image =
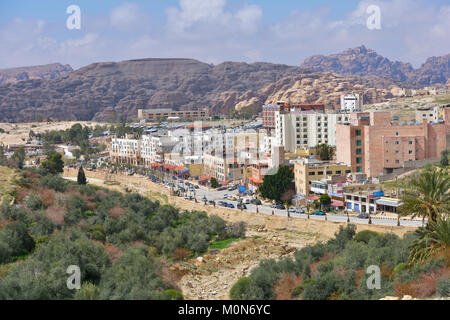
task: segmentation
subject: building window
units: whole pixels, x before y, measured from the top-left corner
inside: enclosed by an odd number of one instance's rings
[[[315,174],[315,172],[309,172],[309,176],[314,176]]]
[[[359,155],[363,154],[362,153],[362,149],[361,148],[357,148],[356,150],[356,154]]]
[[[357,157],[356,159],[356,163],[358,164],[362,164],[362,158],[361,157]]]
[[[395,141],[395,145],[399,145],[399,141]]]
[[[409,145],[412,145],[413,143],[413,141],[409,141]]]
[[[336,175],[340,175],[341,173],[340,169],[339,171],[338,169],[336,172]]]
[[[395,164],[399,164],[399,160],[394,161],[397,163]]]
[[[362,140],[356,140],[356,146],[362,146]]]
[[[362,131],[358,129],[356,130],[355,131],[355,135],[358,136],[362,136]]]
[[[363,171],[362,168],[362,166],[357,166],[356,169],[357,172],[359,173]]]

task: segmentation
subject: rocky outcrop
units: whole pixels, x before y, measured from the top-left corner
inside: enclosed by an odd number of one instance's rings
[[[73,70],[70,65],[63,65],[59,63],[38,66],[25,67],[6,69],[0,69],[0,85],[4,84],[15,83],[20,81],[41,79],[42,80],[48,80],[55,79],[59,77],[68,75]]]
[[[445,84],[450,77],[450,55],[429,58],[420,68],[414,69],[411,64],[396,61],[392,61],[378,54],[373,49],[367,49],[364,45],[356,48],[350,49],[338,54],[334,54],[327,56],[321,55],[317,55],[307,58],[301,65],[302,68],[315,71],[328,71],[346,75],[352,75],[365,76],[370,75],[392,79],[392,80],[404,82],[406,86],[420,86],[438,84]]]

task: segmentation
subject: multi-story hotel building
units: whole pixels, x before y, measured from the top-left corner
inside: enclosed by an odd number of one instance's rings
[[[178,110],[178,111],[168,108],[163,109],[138,109],[138,116],[139,120],[145,120],[154,121],[162,119],[173,118],[182,118],[201,119],[205,119],[210,117],[209,109],[208,108],[193,110]]]
[[[289,112],[276,112],[275,133],[275,143],[284,146],[286,153],[293,153],[299,149],[308,149],[316,147],[319,144],[325,143],[334,146],[336,145],[336,138],[335,134],[336,128],[336,124],[344,124],[349,122],[349,114],[323,113],[311,111],[304,111],[292,110]]]
[[[419,124],[399,125],[391,125],[391,112],[360,112],[352,113],[350,117],[350,124],[344,125],[337,125],[336,132],[336,154],[337,160],[351,166],[353,172],[365,173],[369,177],[392,173],[394,169],[402,168],[406,162],[420,160],[439,158],[441,152],[447,148],[447,135],[450,130],[450,108],[445,108],[444,113],[444,121],[437,123],[424,122]]]

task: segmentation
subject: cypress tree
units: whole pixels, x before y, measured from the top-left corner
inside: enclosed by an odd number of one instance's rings
[[[81,166],[78,172],[77,181],[79,185],[86,185],[87,183],[86,177],[82,166]]]

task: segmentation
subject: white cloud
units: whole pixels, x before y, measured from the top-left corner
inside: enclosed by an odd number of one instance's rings
[[[229,12],[225,10],[227,2],[226,0],[179,0],[180,8],[173,7],[166,9],[167,19],[167,30],[172,34],[178,36],[183,36],[189,38],[200,38],[212,36],[228,36],[237,32],[241,34],[250,35],[256,33],[260,24],[263,13],[261,8],[256,5],[246,5],[235,12]]]
[[[111,26],[120,30],[129,31],[141,28],[143,24],[147,24],[149,17],[143,14],[138,4],[129,2],[125,2],[120,5],[112,9],[109,16]]]

